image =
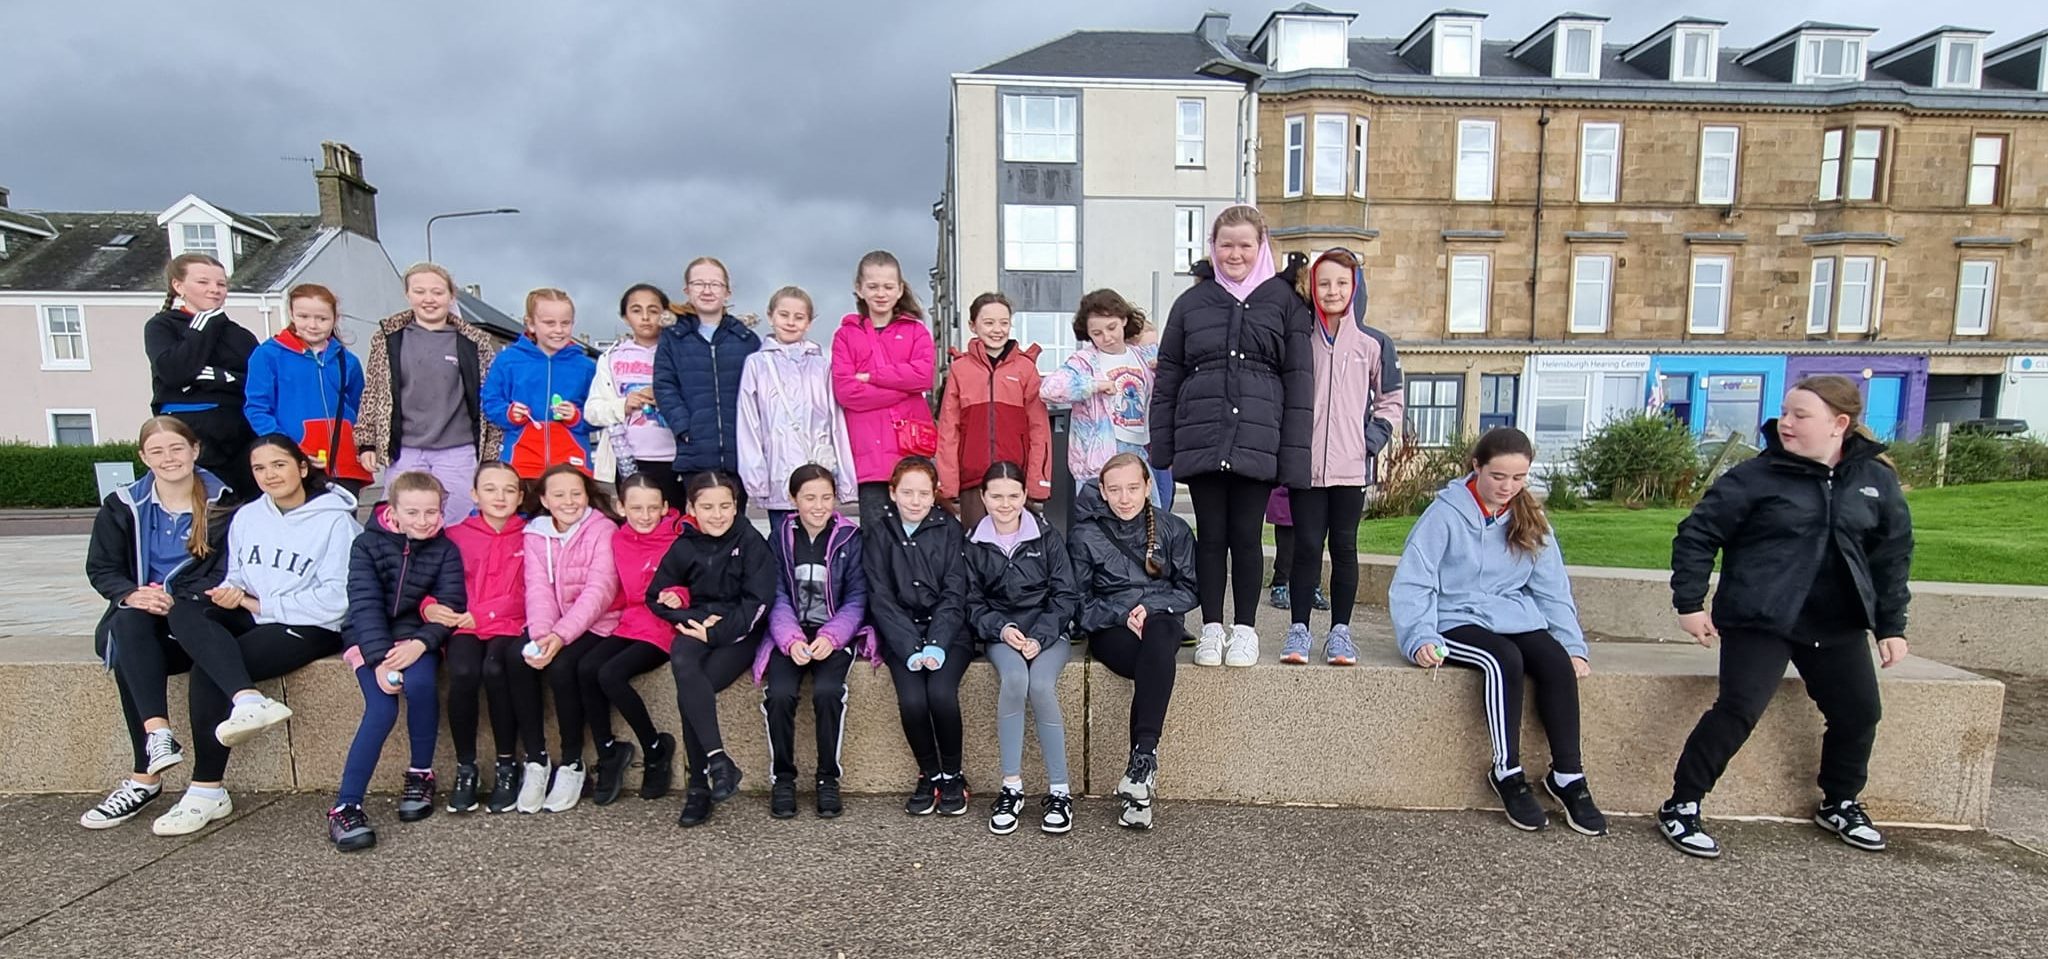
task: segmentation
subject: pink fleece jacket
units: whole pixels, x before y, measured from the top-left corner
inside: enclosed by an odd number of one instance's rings
[[[612,636],[622,618],[617,604],[619,584],[614,565],[612,539],[617,525],[602,514],[591,509],[569,531],[557,531],[553,518],[543,515],[527,526],[525,533],[526,610],[529,634],[537,639],[553,633],[567,644],[590,632]]]
[[[481,515],[471,515],[462,522],[445,530],[462,555],[468,601],[467,611],[476,619],[476,628],[457,630],[456,634],[484,639],[521,634],[526,628],[526,579],[523,567],[526,521],[518,515],[510,516],[502,530],[493,530]]]
[[[674,626],[654,615],[644,598],[655,573],[667,552],[689,521],[671,508],[651,531],[642,535],[629,524],[619,524],[612,538],[613,559],[619,585],[619,604],[623,609],[614,635],[650,643],[668,653],[677,634]]]
[[[931,330],[914,316],[899,316],[879,330],[861,313],[846,314],[834,338],[830,362],[834,395],[845,413],[846,427],[854,459],[854,472],[859,482],[887,481],[905,452],[897,443],[897,422],[920,422],[936,432],[936,424],[926,396],[933,387],[937,355]]]

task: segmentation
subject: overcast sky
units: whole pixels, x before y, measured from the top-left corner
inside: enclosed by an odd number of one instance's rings
[[[943,182],[950,77],[1078,29],[1192,29],[1207,4],[1152,0],[1045,0],[997,4],[944,0],[696,2],[171,3],[167,2],[7,3],[0,30],[9,39],[7,91],[0,98],[0,178],[18,209],[159,211],[189,192],[242,212],[310,212],[318,207],[308,164],[323,139],[343,140],[359,150],[377,195],[382,240],[400,267],[424,255],[424,219],[438,212],[511,205],[523,215],[440,222],[435,229],[436,255],[464,283],[481,283],[487,300],[515,315],[525,289],[549,284],[569,289],[594,333],[614,327],[618,292],[640,280],[678,291],[684,262],[715,254],[731,266],[739,312],[762,311],[767,293],[788,282],[809,288],[828,327],[851,306],[851,269],[869,248],[894,250],[922,299],[937,236],[930,211]],[[1996,31],[1994,46],[2048,26],[2039,3],[1987,0],[1948,7],[1910,0],[1811,3],[1573,0],[1457,3],[1490,11],[1488,39],[1515,39],[1566,8],[1610,15],[1609,43],[1636,40],[1681,13],[1729,20],[1723,43],[1747,47],[1807,18],[1879,27],[1875,51],[1949,21]],[[1354,36],[1402,36],[1446,0],[1323,4],[1358,13]],[[1279,3],[1227,3],[1234,33],[1250,33]]]

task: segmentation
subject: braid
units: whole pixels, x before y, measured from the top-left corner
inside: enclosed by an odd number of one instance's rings
[[[1163,567],[1156,557],[1158,538],[1156,512],[1149,499],[1144,507],[1146,523],[1145,566],[1147,575],[1156,578],[1163,574]]]
[[[171,309],[175,301],[176,295],[174,291],[167,290],[160,311],[167,311]]]

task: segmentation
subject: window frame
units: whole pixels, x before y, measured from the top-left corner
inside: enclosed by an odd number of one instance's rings
[[[1568,299],[1568,331],[1572,333],[1607,333],[1611,325],[1614,284],[1615,258],[1612,254],[1585,254],[1572,256],[1570,295]],[[1582,269],[1595,263],[1599,264],[1598,324],[1594,326],[1581,325],[1581,306],[1589,301],[1584,298],[1583,286],[1589,281],[1582,274]]]
[[[44,417],[48,442],[51,447],[83,445],[98,445],[101,441],[101,433],[97,417],[97,410],[89,408],[47,408]],[[85,416],[88,420],[88,425],[91,435],[87,444],[59,444],[58,439],[58,428],[56,420],[57,416]]]
[[[1824,129],[1816,196],[1820,202],[1835,202],[1841,200],[1845,148],[1853,127],[1836,127]]]
[[[1875,328],[1879,306],[1882,300],[1880,259],[1873,256],[1842,256],[1836,276],[1834,332],[1850,334],[1868,334]],[[1851,327],[1847,321],[1848,309],[1854,304],[1859,313],[1858,326]],[[1866,271],[1861,279],[1851,282],[1851,271],[1859,265]],[[1852,300],[1851,285],[1860,290],[1860,294]]]
[[[1432,75],[1439,77],[1479,77],[1482,46],[1480,26],[1477,22],[1440,22],[1434,26],[1434,38],[1435,48],[1432,52]],[[1463,47],[1467,65],[1466,69],[1454,72],[1446,68],[1446,54],[1451,48],[1455,39],[1470,45]]]
[[[1836,284],[1839,274],[1837,257],[1828,256],[1813,258],[1808,284],[1809,296],[1805,331],[1809,334],[1827,334],[1832,330],[1836,303]]]
[[[1308,178],[1309,194],[1315,196],[1342,196],[1346,194],[1351,147],[1349,114],[1319,113],[1313,115],[1311,123],[1312,142],[1309,149],[1310,167]],[[1324,177],[1326,170],[1325,160],[1333,160],[1336,180],[1334,187],[1326,188]],[[1324,144],[1324,134],[1332,124],[1335,128],[1332,144]]]
[[[1680,28],[1674,32],[1673,39],[1672,65],[1670,79],[1674,82],[1698,82],[1711,83],[1716,81],[1718,76],[1718,38],[1715,30],[1701,28]],[[1704,76],[1691,74],[1685,48],[1688,39],[1695,37],[1702,41],[1706,62],[1706,70]]]
[[[1464,118],[1457,121],[1454,146],[1453,183],[1452,202],[1493,202],[1497,184],[1498,123],[1495,119]],[[1485,182],[1482,195],[1465,195],[1463,189],[1468,151],[1465,142],[1467,129],[1477,130],[1483,128],[1487,134],[1484,152]],[[1479,151],[1471,150],[1476,155]]]
[[[1802,84],[1861,82],[1866,78],[1866,45],[1864,36],[1810,35],[1801,37],[1796,63],[1797,81]],[[1829,43],[1842,43],[1841,66],[1845,72],[1824,72],[1826,50]]]
[[[1726,254],[1696,254],[1691,259],[1689,270],[1687,317],[1687,330],[1689,334],[1710,335],[1725,335],[1729,330],[1731,312],[1730,295],[1732,288],[1734,257]],[[1716,328],[1703,328],[1699,325],[1700,267],[1706,264],[1719,264],[1721,271],[1720,281],[1713,286],[1717,292]]]
[[[1206,167],[1206,98],[1176,98],[1175,117],[1175,168],[1180,169],[1197,169]],[[1188,129],[1189,107],[1194,107],[1193,117],[1197,129],[1191,134]]]
[[[1201,206],[1175,206],[1174,214],[1175,275],[1190,275],[1193,263],[1204,257],[1203,226],[1206,221],[1206,208]],[[1183,257],[1187,263],[1182,264]]]
[[[88,371],[92,370],[89,337],[83,303],[48,303],[36,305],[38,336],[41,349],[41,371]],[[57,334],[53,332],[50,325],[53,311],[70,310],[77,324],[76,333]],[[75,335],[78,340],[78,355],[75,359],[58,357],[56,338],[61,335],[67,337]]]
[[[1965,258],[1959,265],[1955,317],[1955,334],[1966,336],[1989,336],[1995,319],[1999,261],[1992,259],[1975,259]],[[1972,266],[1982,266],[1985,272],[1984,280],[1979,289],[1978,321],[1981,325],[1976,328],[1964,328],[1964,290],[1972,286],[1968,281],[1969,273]]]
[[[1618,121],[1589,121],[1581,124],[1579,150],[1578,203],[1613,203],[1618,201],[1623,144],[1622,124]],[[1604,194],[1599,190],[1588,191],[1589,160],[1595,157],[1604,157],[1608,165]],[[1594,130],[1606,131],[1611,130],[1614,138],[1612,147],[1596,151],[1591,145],[1591,135]]]
[[[1368,197],[1367,185],[1370,125],[1369,119],[1364,117],[1353,117],[1353,174],[1355,178],[1352,195],[1358,198]]]
[[[1020,163],[1049,163],[1072,164],[1078,162],[1078,96],[1049,93],[1005,93],[1000,96],[1001,146],[1003,162]],[[1029,101],[1046,101],[1053,105],[1053,122],[1050,130],[1030,129],[1025,122]],[[1027,138],[1049,138],[1055,149],[1051,158],[1024,155]],[[1011,103],[1016,103],[1015,117],[1011,113]],[[1062,113],[1068,124],[1062,130]]]
[[[1503,427],[1514,427],[1520,412],[1520,395],[1521,373],[1482,373],[1480,377],[1480,391],[1477,399],[1478,429],[1482,435],[1489,429]],[[1498,412],[1498,402],[1504,396],[1506,401],[1506,412]],[[1491,406],[1487,403],[1490,385],[1496,403]]]
[[[1848,153],[1845,180],[1841,192],[1843,199],[1850,202],[1881,202],[1884,198],[1885,159],[1890,138],[1886,127],[1865,127],[1859,126],[1847,137]],[[1866,166],[1869,172],[1868,194],[1859,196],[1856,191],[1859,168]],[[1876,139],[1873,153],[1866,157],[1862,153],[1866,133]]]
[[[1561,24],[1556,32],[1554,51],[1553,76],[1558,79],[1598,80],[1601,74],[1601,32],[1597,24],[1590,23]],[[1570,63],[1571,53],[1571,38],[1575,35],[1583,36],[1586,41],[1586,65],[1583,69],[1573,70]]]
[[[2006,160],[2009,155],[2010,138],[2004,133],[1973,133],[1971,140],[1968,168],[1965,186],[1965,206],[2003,206],[2005,201],[2006,173]],[[1978,155],[1979,146],[1987,143],[1995,145],[1998,151],[1996,159],[1989,163],[1980,162]],[[1978,171],[1987,171],[1990,179],[1990,194],[1988,198],[1978,199]]]
[[[1002,269],[1006,272],[1070,273],[1079,270],[1078,252],[1079,236],[1078,206],[1073,205],[1040,204],[1003,204],[1002,209]],[[1019,235],[1025,218],[1037,211],[1053,211],[1054,239],[1050,241],[1020,239]],[[1054,246],[1055,263],[1066,264],[1049,267],[1019,266],[1027,248]]]
[[[1284,117],[1283,158],[1283,196],[1289,198],[1300,197],[1304,194],[1308,172],[1307,143],[1307,116],[1298,114]]]
[[[1740,172],[1741,127],[1733,125],[1711,124],[1702,126],[1700,141],[1700,160],[1696,190],[1696,199],[1699,205],[1714,206],[1735,206],[1739,193]],[[1727,192],[1725,198],[1718,196],[1711,197],[1707,194],[1709,161],[1721,159],[1723,154],[1709,151],[1709,137],[1724,132],[1729,136],[1729,147],[1724,156],[1728,164],[1727,181]]]
[[[1413,444],[1419,447],[1443,448],[1447,446],[1463,432],[1463,404],[1465,397],[1465,376],[1461,374],[1417,373],[1406,378],[1403,386],[1409,400],[1404,407],[1403,427],[1404,435],[1411,437]],[[1419,427],[1414,417],[1416,412],[1449,410],[1448,416],[1432,416],[1432,421],[1444,421],[1445,428],[1440,438],[1428,436],[1427,431]],[[1436,394],[1447,384],[1452,390],[1452,403],[1435,402]],[[1422,396],[1422,391],[1415,388],[1427,385],[1430,389],[1429,402],[1418,403],[1414,401]]]
[[[1975,38],[1948,36],[1939,39],[1936,44],[1935,56],[1936,62],[1933,74],[1933,87],[1940,89],[1979,89],[1982,81],[1982,41]],[[1959,46],[1968,48],[1969,75],[1964,81],[1957,82],[1952,79],[1953,68],[1956,64],[1954,49]]]
[[[1446,266],[1446,280],[1447,290],[1445,328],[1447,334],[1485,334],[1490,328],[1491,288],[1491,255],[1483,253],[1450,254]],[[1478,264],[1480,272],[1479,278],[1478,325],[1472,328],[1459,328],[1457,319],[1458,312],[1459,267],[1461,263],[1467,265]]]
[[[1079,347],[1072,335],[1072,316],[1071,312],[1036,310],[1024,310],[1013,313],[1013,334],[1020,346],[1037,345],[1041,351],[1037,361],[1039,372],[1043,375],[1058,370]],[[1033,326],[1041,322],[1047,325],[1052,335],[1048,340],[1029,335]]]

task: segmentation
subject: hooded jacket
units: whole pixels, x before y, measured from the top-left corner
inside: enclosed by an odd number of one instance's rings
[[[152,382],[152,412],[160,415],[168,404],[211,404],[239,414],[243,408],[249,361],[258,344],[256,336],[216,308],[196,315],[181,308],[169,308],[148,319],[143,326],[143,349],[150,362]]]
[[[654,576],[669,549],[692,521],[670,508],[650,532],[642,534],[626,522],[618,526],[612,538],[613,563],[619,582],[620,620],[613,635],[650,643],[666,652],[670,650],[677,635],[673,626],[657,617],[643,599]],[[687,590],[675,586],[680,595],[687,597]]]
[[[358,667],[379,665],[398,640],[419,639],[429,653],[438,652],[450,635],[450,628],[426,621],[421,611],[428,597],[460,613],[467,607],[462,557],[458,549],[439,529],[428,539],[414,539],[392,527],[389,505],[378,507],[370,525],[356,538],[351,549],[348,585],[349,611],[344,637],[344,659]]]
[[[739,385],[747,358],[761,347],[760,337],[728,312],[721,317],[709,343],[698,330],[703,320],[694,313],[685,313],[662,333],[656,352],[653,386],[660,415],[676,438],[675,470],[685,474],[714,469],[738,472],[737,426]]]
[[[834,337],[831,355],[833,393],[844,412],[858,482],[886,482],[906,452],[898,445],[898,423],[916,423],[937,429],[926,395],[933,388],[936,354],[932,332],[919,318],[901,314],[880,330],[862,313],[847,313]],[[870,376],[865,383],[856,377],[863,372]],[[952,495],[954,491],[942,489],[940,495]]]
[[[878,661],[874,631],[865,626],[868,586],[863,569],[862,527],[836,512],[830,516],[824,535],[825,579],[824,605],[829,619],[819,627],[817,635],[829,639],[835,652],[853,646],[855,655]],[[793,514],[775,528],[771,545],[778,573],[777,595],[768,616],[768,641],[761,644],[754,663],[754,678],[758,684],[764,676],[772,652],[787,655],[792,644],[806,641],[796,606],[795,536],[802,520]]]
[[[1362,268],[1354,271],[1352,300],[1341,315],[1324,317],[1314,294],[1315,270],[1330,254],[1326,253],[1302,274],[1303,295],[1314,319],[1311,338],[1315,385],[1308,486],[1315,488],[1375,485],[1376,459],[1404,417],[1405,399],[1401,369],[1392,340],[1384,332],[1366,325],[1367,290]]]
[[[1095,388],[1100,371],[1117,362],[1086,342],[1058,369],[1043,378],[1041,396],[1046,402],[1069,404],[1072,412],[1068,434],[1068,455],[1071,474],[1078,479],[1096,478],[1105,462],[1123,449],[1117,442],[1114,418],[1117,406],[1134,401],[1140,411],[1148,413],[1153,395],[1158,344],[1127,344],[1127,357],[1136,361],[1135,372],[1120,393],[1099,393]],[[1133,390],[1138,394],[1134,398],[1126,395]]]
[[[1911,515],[1895,472],[1879,458],[1887,447],[1855,432],[1845,438],[1840,461],[1833,467],[1786,451],[1778,438],[1775,418],[1763,427],[1764,452],[1726,471],[1680,524],[1673,542],[1671,582],[1674,608],[1681,614],[1703,610],[1716,554],[1722,559],[1722,576],[1713,601],[1712,620],[1719,629],[1758,629],[1791,639],[1808,594],[1832,550],[1840,555],[1854,584],[1863,623],[1881,638],[1904,637],[1910,600],[1909,575],[1913,543]],[[1823,634],[1821,640],[1863,641],[1860,632]]]
[[[601,481],[618,482],[626,477],[617,470],[620,457],[672,463],[676,445],[659,413],[658,403],[628,414],[624,395],[641,386],[652,387],[653,359],[660,341],[645,350],[646,359],[642,362],[634,340],[628,336],[611,345],[596,361],[596,372],[582,413],[592,428],[590,447],[594,476]]]
[[[868,611],[892,661],[903,663],[928,644],[944,648],[949,656],[971,656],[975,643],[966,628],[967,573],[964,560],[965,538],[960,522],[937,505],[907,534],[892,502],[883,515],[863,528],[864,573],[868,581]]]
[[[403,408],[394,401],[404,392],[402,363],[396,363],[405,329],[415,322],[413,312],[409,309],[383,319],[371,342],[365,373],[365,383],[356,438],[359,450],[379,453],[387,465],[402,452]],[[479,460],[498,458],[503,437],[499,428],[482,415],[479,408],[480,389],[498,351],[495,341],[486,333],[451,313],[448,319],[456,332],[458,366],[464,394],[462,398],[472,423]]]
[[[95,647],[110,668],[116,654],[114,638],[107,626],[128,595],[145,584],[148,566],[146,536],[149,528],[143,511],[155,507],[153,474],[146,473],[134,482],[109,492],[96,516],[87,549],[86,571],[91,587],[108,601],[108,607],[95,629]],[[224,504],[228,489],[216,476],[202,469],[194,469],[204,495],[210,553],[204,558],[195,557],[174,569],[161,585],[178,601],[210,602],[203,592],[218,585],[226,567],[226,552],[234,511]]]
[[[993,517],[983,519],[964,547],[968,577],[968,619],[977,640],[984,644],[998,644],[1004,626],[1013,625],[1042,646],[1063,640],[1081,600],[1064,536],[1027,510],[1021,514],[1022,534],[1014,552],[1006,554],[996,542]]]
[[[458,548],[463,563],[468,613],[475,618],[476,628],[455,630],[455,634],[485,639],[518,635],[526,629],[526,589],[524,565],[526,520],[516,514],[507,518],[504,528],[494,530],[482,515],[472,515],[444,532]]]
[[[1081,596],[1078,626],[1089,633],[1123,625],[1133,607],[1145,605],[1148,616],[1182,617],[1199,604],[1196,585],[1193,531],[1178,515],[1149,505],[1130,521],[1117,517],[1103,499],[1098,479],[1085,483],[1075,501],[1076,520],[1069,543],[1073,574]],[[1163,568],[1160,577],[1149,575],[1144,561],[1149,554]]]
[[[1470,474],[1452,480],[1426,509],[1409,534],[1389,589],[1389,609],[1402,655],[1413,661],[1423,645],[1437,643],[1439,635],[1456,626],[1475,625],[1501,635],[1545,630],[1574,657],[1587,657],[1588,651],[1556,537],[1549,534],[1537,555],[1531,556],[1509,547],[1507,512],[1487,520],[1468,485]]]
[[[354,517],[357,499],[345,489],[335,486],[311,497],[290,512],[281,512],[270,496],[261,496],[238,509],[228,538],[228,563],[223,585],[237,587],[259,602],[254,621],[340,630],[348,611],[347,582],[351,544],[363,529]]]
[[[1025,488],[1029,499],[1043,502],[1051,497],[1050,430],[1047,410],[1040,396],[1040,375],[1037,368],[1038,346],[1022,347],[1013,339],[993,356],[978,338],[963,351],[954,349],[943,392],[938,427],[940,442],[936,457],[942,495],[956,499],[968,490],[980,487],[982,475],[996,462],[1009,461],[1023,466],[1026,477]]]
[[[573,341],[550,356],[528,335],[501,352],[481,387],[481,410],[491,423],[504,431],[509,441],[503,444],[502,457],[525,479],[535,479],[551,466],[566,463],[590,474],[590,424],[582,417],[597,364]],[[555,420],[551,411],[557,398],[577,408],[568,419]],[[512,420],[511,405],[524,404],[531,416],[523,421]]]
[[[759,641],[766,614],[776,597],[776,562],[767,542],[751,523],[741,518],[722,534],[712,535],[688,525],[664,555],[642,598],[654,615],[674,626],[705,621],[714,614],[721,618],[706,631],[712,645],[733,645]],[[678,587],[688,592],[683,608],[672,609],[657,602],[662,592]],[[694,642],[698,640],[679,636],[675,641]]]
[[[289,327],[257,347],[249,359],[244,415],[256,436],[279,433],[298,441],[303,451],[333,477],[368,482],[373,478],[357,459],[355,425],[364,388],[364,368],[336,338],[331,337],[317,350],[310,348]]]
[[[535,639],[552,633],[569,644],[588,633],[606,636],[614,634],[621,618],[612,540],[618,524],[594,509],[588,509],[568,531],[558,530],[552,517],[543,514],[527,525],[524,532],[527,630]]]
[[[1311,341],[1314,318],[1287,280],[1275,275],[1256,286],[1246,301],[1239,301],[1220,284],[1207,260],[1193,267],[1198,282],[1175,300],[1163,330],[1150,413],[1151,461],[1155,469],[1172,469],[1177,480],[1218,472],[1298,488],[1308,483],[1315,380]]]
[[[819,344],[805,339],[788,345],[772,338],[746,360],[739,384],[737,441],[739,472],[750,499],[768,509],[789,510],[795,508],[787,491],[787,480],[797,468],[814,462],[833,471],[839,502],[857,499],[854,459],[844,414],[833,398],[831,368]]]

